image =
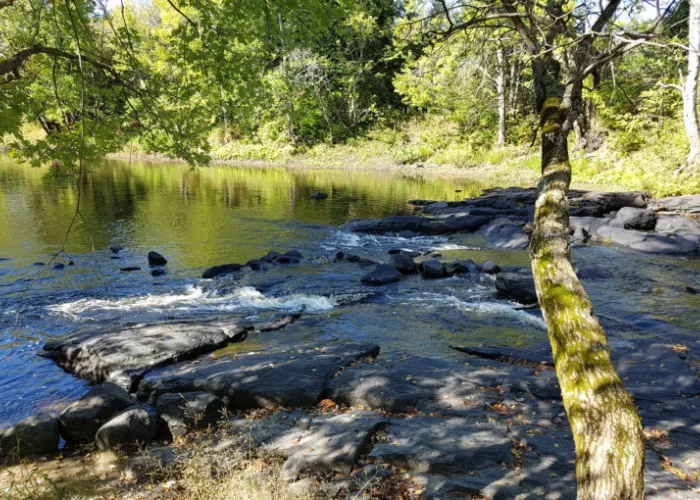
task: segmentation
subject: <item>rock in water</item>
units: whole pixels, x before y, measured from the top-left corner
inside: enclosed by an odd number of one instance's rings
[[[116,331],[104,330],[96,332],[90,331],[45,344],[41,355],[54,360],[66,370],[94,382],[112,382],[127,390],[135,390],[134,385],[145,373],[158,366],[189,358],[213,351],[232,341],[239,341],[253,326],[238,318],[233,318],[228,320],[167,322],[143,325]]]
[[[361,282],[371,285],[383,285],[393,283],[400,281],[402,277],[401,273],[389,264],[379,264],[374,270],[362,277]]]
[[[436,279],[443,278],[447,275],[444,267],[442,263],[436,260],[430,260],[424,261],[421,265],[421,273],[424,279]]]
[[[224,403],[216,396],[203,392],[190,392],[188,393],[170,393],[161,395],[158,399],[156,405],[161,419],[165,422],[164,437],[170,439],[186,434],[189,429],[205,429],[210,426],[214,426],[222,417],[225,409]]]
[[[500,272],[501,270],[500,266],[499,266],[492,261],[491,262],[490,260],[485,262],[482,266],[482,271],[487,274],[496,274]]]
[[[484,227],[484,235],[487,243],[491,248],[510,249],[524,249],[528,247],[529,243],[529,236],[522,228],[520,223],[512,221],[508,219],[498,219]]]
[[[108,248],[112,251],[111,252],[116,254],[122,251],[125,248],[121,245],[113,245]]]
[[[60,432],[67,443],[71,444],[93,442],[99,428],[116,414],[137,403],[123,388],[111,383],[104,383],[94,387],[83,397],[63,410],[59,417]]]
[[[150,266],[163,266],[167,264],[167,259],[159,253],[151,250],[148,254],[148,261]]]
[[[520,273],[499,273],[496,279],[496,288],[500,295],[517,301],[524,304],[532,304],[537,302],[535,286],[532,274],[522,272]]]
[[[417,267],[413,259],[409,255],[402,253],[396,253],[391,255],[389,262],[392,267],[398,271],[403,274],[412,274],[417,272]]]
[[[327,193],[320,191],[313,194],[312,194],[310,198],[314,200],[322,200],[328,198],[329,195]]]
[[[613,225],[618,225],[627,229],[649,230],[653,230],[656,224],[656,214],[652,211],[647,209],[630,207],[622,207],[617,213],[614,220],[610,223]]]
[[[212,267],[205,270],[202,275],[202,279],[212,279],[218,276],[227,274],[238,271],[243,267],[239,264],[234,263],[232,264],[228,264],[217,266]],[[253,269],[253,266],[250,267]],[[259,264],[258,267],[259,270]]]
[[[130,407],[118,414],[102,426],[97,432],[95,437],[95,441],[99,449],[103,450],[147,444],[155,438],[157,433],[157,416],[154,409],[146,405],[135,405]]]
[[[0,443],[0,456],[14,456],[19,459],[27,455],[38,455],[51,453],[57,450],[59,442],[59,429],[56,417],[48,414],[41,414],[26,418],[1,434]]]

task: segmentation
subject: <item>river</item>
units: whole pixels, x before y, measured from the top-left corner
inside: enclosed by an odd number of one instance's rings
[[[369,270],[356,264],[331,262],[337,250],[376,260],[386,260],[389,248],[441,253],[446,258],[470,258],[479,263],[490,259],[502,265],[529,266],[527,252],[486,250],[479,234],[412,238],[348,234],[337,228],[347,220],[411,213],[410,198],[453,200],[476,195],[487,186],[464,179],[440,179],[384,172],[215,166],[196,170],[177,163],[105,162],[91,165],[80,189],[79,211],[62,254],[56,258],[78,206],[77,190],[49,168],[31,168],[0,157],[0,427],[42,409],[58,410],[86,391],[87,384],[37,355],[43,343],[78,330],[171,318],[207,317],[230,314],[262,318],[278,312],[305,310],[302,320],[286,329],[257,336],[215,355],[282,345],[297,345],[342,339],[378,342],[384,351],[398,350],[461,361],[465,358],[449,349],[449,344],[487,344],[547,350],[546,330],[538,312],[521,310],[517,304],[496,298],[493,282],[456,277],[430,282],[413,276],[396,285],[376,289],[360,285],[360,277]],[[584,283],[614,343],[621,348],[639,338],[660,338],[700,341],[700,296],[688,294],[684,287],[700,282],[699,258],[645,255],[613,246],[593,246],[574,249],[575,261],[598,263],[612,272],[613,278]],[[200,279],[203,269],[217,264],[242,263],[273,250],[283,251],[296,248],[306,256],[301,265],[270,268],[267,272],[246,272],[212,281]],[[165,275],[152,276],[146,262],[146,254],[153,249],[169,259]],[[312,200],[310,196],[320,190],[330,194],[326,200]],[[38,263],[64,264],[62,271]],[[109,247],[116,244],[125,248],[115,255]],[[133,272],[119,270],[127,267],[141,267]]]

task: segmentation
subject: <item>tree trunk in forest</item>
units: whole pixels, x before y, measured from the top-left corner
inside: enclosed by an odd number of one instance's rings
[[[540,81],[536,82],[542,129],[542,177],[539,183],[531,245],[532,266],[540,307],[547,325],[559,384],[576,446],[576,470],[579,500],[624,499],[641,499],[644,495],[643,472],[644,453],[641,422],[631,396],[626,391],[612,363],[606,335],[593,310],[592,303],[578,279],[571,262],[568,190],[571,182],[571,172],[567,140],[581,102],[581,82],[572,84],[565,90],[558,80],[551,77],[551,67],[540,72]]]
[[[688,158],[688,166],[692,167],[700,164],[700,128],[698,122],[697,103],[698,81],[700,70],[700,0],[690,0],[689,28],[688,41],[689,45],[688,58],[688,70],[686,80],[683,89],[683,112],[685,128],[690,144],[690,152]]]
[[[506,140],[505,136],[506,126],[506,87],[505,83],[506,75],[504,52],[503,48],[499,47],[496,52],[498,68],[496,80],[497,88],[498,104],[499,120],[497,145],[501,147],[505,146]]]

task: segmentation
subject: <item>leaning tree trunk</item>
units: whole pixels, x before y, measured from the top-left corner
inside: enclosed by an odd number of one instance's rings
[[[700,0],[690,0],[689,29],[689,34],[688,69],[687,76],[683,90],[683,109],[684,123],[690,146],[690,151],[688,159],[688,165],[692,167],[700,164],[700,128],[698,122],[697,104],[698,81],[700,70]]]
[[[568,189],[572,179],[567,140],[571,128],[569,110],[563,103],[560,92],[546,92],[541,102],[542,124],[542,176],[539,186],[531,245],[532,267],[540,306],[547,325],[558,379],[576,447],[576,470],[579,499],[643,499],[643,467],[644,453],[641,422],[632,399],[625,389],[612,363],[606,335],[593,310],[592,303],[577,277],[570,259]]]

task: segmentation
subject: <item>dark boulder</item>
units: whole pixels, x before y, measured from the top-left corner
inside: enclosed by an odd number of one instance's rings
[[[371,285],[383,285],[393,283],[400,281],[402,277],[401,273],[389,264],[379,264],[374,270],[362,277],[361,282]]]
[[[469,273],[473,275],[477,275],[479,272],[479,268],[474,261],[470,259],[467,259],[462,262],[463,264],[467,269]]]
[[[45,266],[45,263],[43,262],[36,262],[31,265],[38,267],[42,267]]]
[[[151,275],[154,277],[162,276],[162,275],[166,274],[166,270],[165,269],[161,267],[157,267],[151,271]]]
[[[487,274],[496,274],[500,272],[501,270],[500,266],[499,266],[492,261],[485,261],[481,268],[482,272],[483,272]]]
[[[417,272],[417,268],[416,264],[413,259],[409,255],[402,253],[392,254],[389,260],[389,264],[398,271],[403,274],[413,274]]]
[[[158,420],[156,411],[152,407],[145,405],[134,405],[119,413],[102,426],[96,433],[95,440],[98,449],[105,450],[127,447],[128,448],[149,443],[156,437],[158,428]]]
[[[59,429],[56,417],[48,414],[39,414],[22,420],[4,432],[0,432],[0,456],[13,456],[20,459],[27,455],[39,455],[52,453],[57,450],[59,442]]]
[[[355,255],[348,255],[344,258],[349,262],[353,263],[357,263],[361,261],[361,259],[359,256]]]
[[[251,270],[256,271],[260,270],[261,268],[261,264],[259,260],[255,259],[250,259],[246,264]]]
[[[337,251],[334,257],[334,262],[338,262],[343,260],[345,258],[345,254],[341,251]]]
[[[108,248],[112,251],[111,252],[116,254],[122,251],[125,248],[121,245],[113,245]]]
[[[62,263],[57,263],[53,265],[52,269],[57,270],[63,270],[65,267],[66,266]]]
[[[159,253],[151,250],[148,254],[148,262],[150,266],[163,266],[167,264],[167,259]]]
[[[446,271],[442,263],[437,260],[429,260],[421,263],[420,268],[421,273],[424,279],[435,279],[444,278],[446,275]]]
[[[311,195],[310,198],[314,200],[322,200],[328,198],[329,195],[327,193],[320,191]]]
[[[409,239],[418,236],[416,232],[408,230],[403,230],[398,233],[398,236],[403,238],[407,238]]]
[[[98,429],[106,422],[118,413],[137,403],[127,391],[112,383],[103,383],[92,388],[86,395],[63,410],[59,417],[59,423],[61,435],[67,443],[71,444],[92,442]]]
[[[282,255],[284,255],[288,256],[291,258],[301,259],[303,258],[303,254],[297,250],[295,249],[291,249],[293,250],[289,250]]]
[[[163,426],[161,433],[166,440],[186,434],[189,429],[205,429],[210,426],[214,427],[224,414],[225,406],[221,399],[211,394],[204,392],[189,392],[185,393],[166,393],[158,397],[156,405]]]
[[[503,272],[498,274],[496,281],[496,288],[499,294],[504,297],[515,300],[523,304],[532,304],[537,302],[535,286],[532,274],[525,272]]]
[[[692,294],[692,295],[696,295],[698,293],[697,289],[689,286],[688,285],[685,289],[686,292]]]
[[[207,279],[212,279],[218,276],[232,273],[240,270],[242,266],[239,264],[233,263],[229,264],[214,266],[205,270],[202,275],[202,278]]]
[[[650,230],[654,229],[656,222],[656,215],[653,211],[641,208],[627,207],[622,207],[617,213],[614,219],[610,224],[628,229],[646,230]]]
[[[125,272],[137,271],[141,269],[140,267],[136,266],[128,266],[126,267],[122,267],[121,266],[120,271]]]

